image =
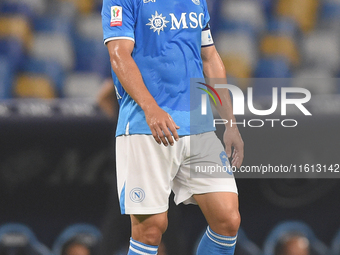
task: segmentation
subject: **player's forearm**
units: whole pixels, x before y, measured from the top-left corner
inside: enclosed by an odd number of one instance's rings
[[[221,118],[224,119],[229,120],[227,121],[233,120],[234,123],[236,119],[233,113],[233,111],[231,99],[229,94],[229,90],[225,89],[216,89],[217,92],[220,96],[222,103],[222,105],[217,104],[216,108]]]
[[[204,74],[206,78],[213,78],[212,82],[215,78],[219,78],[219,81],[225,79],[225,85],[227,82],[226,73],[225,68],[221,59],[216,51],[216,50],[210,52],[209,56],[205,58],[203,58],[203,64]],[[216,90],[220,96],[223,105],[217,104],[216,108],[221,118],[229,120],[235,120],[235,118],[233,114],[231,98],[230,97],[229,90],[225,89],[216,89]],[[213,86],[216,84],[209,84]]]
[[[155,100],[146,87],[143,81],[142,76],[139,69],[137,65],[131,56],[131,54],[128,50],[124,49],[116,49],[112,47],[108,46],[109,48],[111,64],[114,71],[125,90],[144,111],[148,110],[151,106],[152,107],[158,106]]]
[[[102,109],[101,110],[105,112],[109,117],[113,117],[115,113],[115,92],[114,85],[112,79],[109,79],[105,80],[98,94],[97,99],[98,106]]]
[[[101,98],[98,102],[98,104],[101,110],[109,117],[113,117],[115,115],[114,104],[112,99],[108,98]]]

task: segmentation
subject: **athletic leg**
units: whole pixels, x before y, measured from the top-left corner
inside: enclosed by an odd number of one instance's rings
[[[206,232],[202,238],[197,251],[197,255],[201,255],[210,254],[215,255],[224,254],[233,255],[235,249],[237,232],[240,224],[240,216],[238,208],[238,196],[236,193],[228,192],[213,192],[204,194],[194,195],[194,198],[200,207],[209,225]]]
[[[132,236],[130,240],[130,245],[128,255],[148,254],[152,255],[157,254],[158,248],[161,241],[162,235],[165,231],[167,227],[168,222],[167,217],[167,212],[162,213],[150,215],[130,215],[131,220]]]
[[[173,188],[175,195],[175,202],[178,204],[182,202],[185,204],[194,203],[199,205],[209,225],[207,230],[200,243],[197,253],[199,255],[213,255],[226,254],[233,255],[236,242],[236,236],[240,223],[240,215],[238,209],[238,197],[236,184],[232,173],[227,171],[215,172],[213,175],[212,172],[200,172],[196,170],[197,168],[207,169],[218,166],[220,170],[231,166],[225,156],[224,147],[213,132],[190,136],[189,147],[187,158],[182,164],[179,171],[173,181]]]

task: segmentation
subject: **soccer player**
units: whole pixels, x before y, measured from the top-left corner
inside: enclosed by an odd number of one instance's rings
[[[140,254],[156,254],[163,234],[167,227],[168,198],[172,189],[175,194],[175,202],[187,204],[192,203],[199,205],[209,225],[201,241],[197,251],[197,255],[218,254],[233,254],[240,222],[237,190],[234,178],[190,178],[190,171],[193,166],[213,163],[222,166],[229,165],[227,155],[232,158],[232,165],[240,167],[243,160],[243,142],[236,125],[227,128],[224,135],[225,149],[214,133],[211,123],[193,129],[191,119],[190,82],[192,78],[226,78],[225,69],[213,43],[208,23],[209,19],[206,0],[103,0],[102,16],[104,41],[109,51],[116,93],[120,106],[116,136],[117,179],[121,213],[131,215],[132,235],[130,241],[129,255]],[[218,90],[222,103],[217,105],[217,110],[223,119],[235,121],[232,110],[231,101],[228,91]],[[207,119],[212,120],[212,112],[208,105]],[[231,156],[232,146],[235,150]]]

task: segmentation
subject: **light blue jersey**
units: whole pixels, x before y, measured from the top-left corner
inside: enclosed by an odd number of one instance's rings
[[[199,103],[192,104],[192,90],[200,96],[202,91],[190,85],[191,78],[203,78],[203,66],[201,56],[201,47],[212,45],[210,31],[207,36],[207,42],[202,45],[202,32],[208,25],[209,17],[206,0],[103,0],[102,18],[105,44],[110,40],[121,39],[133,40],[135,44],[132,56],[142,75],[145,85],[160,107],[171,115],[176,124],[181,127],[178,131],[178,135],[187,135],[214,131],[211,109],[208,103],[208,114],[203,119],[199,120],[199,125],[193,128],[193,112],[197,113],[197,117],[201,118]],[[120,108],[116,135],[131,134],[152,134],[146,122],[144,112],[127,93],[117,79],[114,79]]]

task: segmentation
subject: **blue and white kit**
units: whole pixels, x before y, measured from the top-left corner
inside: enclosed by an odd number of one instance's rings
[[[206,132],[215,130],[211,125],[201,126],[200,130],[196,131],[190,130],[190,78],[203,78],[203,69],[201,57],[201,45],[206,46],[212,45],[213,41],[208,26],[209,16],[205,0],[104,0],[102,14],[103,20],[104,42],[106,43],[111,40],[122,39],[133,40],[135,44],[132,56],[142,74],[145,85],[160,107],[171,115],[176,124],[181,127],[178,131],[178,135],[187,135]],[[120,111],[116,135],[129,134],[152,134],[146,122],[144,113],[141,109],[126,92],[119,82],[116,85],[120,107]],[[211,111],[208,111],[208,118],[212,119]],[[207,124],[212,122],[206,120]]]
[[[171,189],[175,192],[175,203],[196,203],[192,198],[193,194],[222,191],[238,193],[234,178],[203,178],[195,180],[190,179],[190,137],[198,137],[206,143],[201,146],[210,145],[211,156],[206,150],[202,162],[208,157],[213,159],[211,163],[223,165],[219,156],[224,149],[221,143],[213,133],[213,116],[209,103],[207,113],[200,125],[193,129],[190,125],[191,120],[190,115],[192,111],[190,80],[194,78],[204,78],[201,54],[202,47],[208,47],[213,45],[213,41],[208,24],[210,18],[208,12],[206,0],[103,0],[102,19],[105,44],[113,40],[122,39],[134,41],[132,56],[140,71],[145,85],[160,107],[172,116],[174,121],[180,128],[177,133],[182,137],[174,146],[165,147],[156,143],[146,122],[144,113],[140,106],[129,96],[113,73],[117,96],[120,107],[116,134],[117,138],[116,143],[117,178],[121,209],[122,213],[131,214],[152,214],[166,211],[168,207],[168,199]],[[196,159],[201,155],[195,148]],[[201,163],[196,160],[196,164]]]

